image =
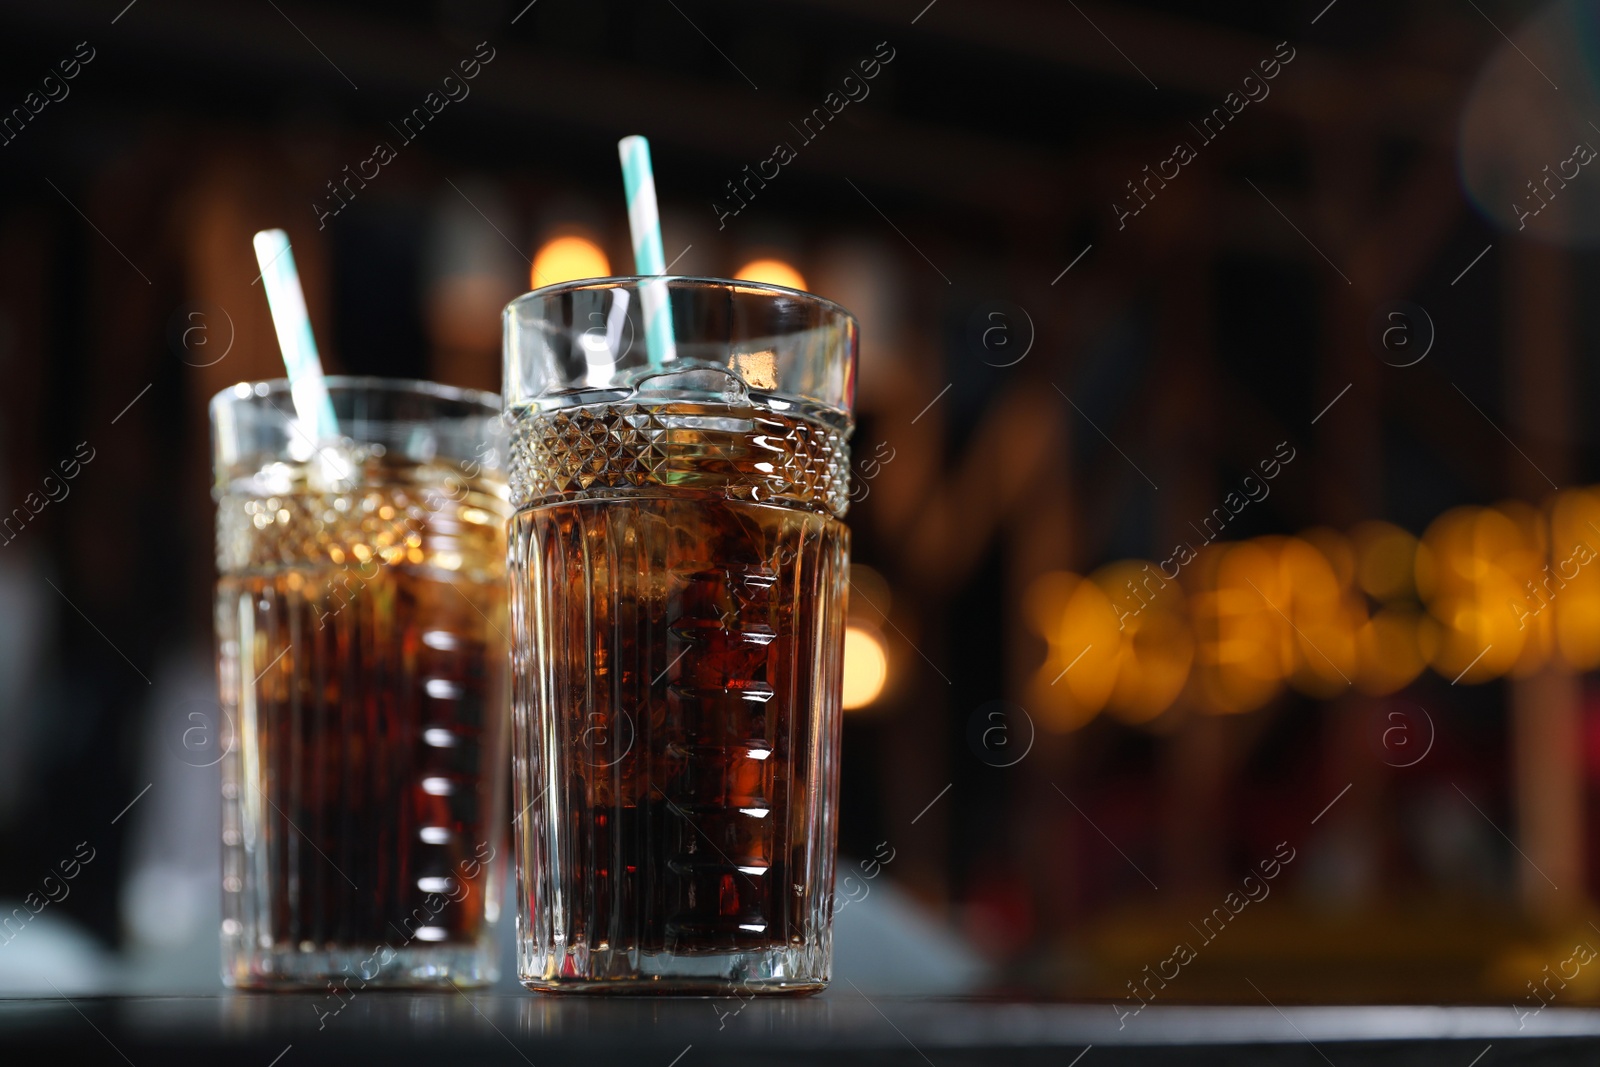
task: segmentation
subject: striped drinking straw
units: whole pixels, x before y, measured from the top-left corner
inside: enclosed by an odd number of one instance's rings
[[[310,323],[300,280],[286,232],[281,229],[259,231],[254,235],[253,244],[291,388],[294,407],[300,424],[311,437],[311,444],[319,446],[339,438],[339,429],[325,381]]]
[[[635,262],[635,272],[638,276],[659,278],[666,273],[657,201],[648,142],[643,136],[633,135],[619,140],[618,147],[622,166]],[[647,352],[652,366],[659,367],[676,358],[675,343],[668,287],[661,279],[641,283],[641,302],[645,325]]]

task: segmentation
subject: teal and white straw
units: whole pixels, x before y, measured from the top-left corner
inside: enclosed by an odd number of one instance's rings
[[[666,270],[656,194],[648,142],[643,136],[632,135],[621,139],[618,144],[627,200],[628,214],[637,275],[661,279]],[[641,310],[645,320],[646,345],[651,364],[658,367],[677,358],[668,287],[663,279],[641,283]]]
[[[254,235],[253,244],[291,388],[294,405],[299,421],[316,444],[338,439],[339,430],[315,344],[300,280],[286,232],[280,229],[260,231]]]

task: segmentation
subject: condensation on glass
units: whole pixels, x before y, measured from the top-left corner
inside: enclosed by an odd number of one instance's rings
[[[499,397],[421,382],[334,378],[327,381],[343,440],[315,446],[296,420],[287,381],[240,383],[212,400],[219,581],[215,600],[219,690],[227,743],[223,758],[223,978],[238,987],[478,985],[498,977],[491,929],[500,909],[509,724],[505,603],[505,523],[509,512]]]
[[[847,499],[857,328],[847,311],[807,294],[756,283],[676,278],[599,280],[545,288],[512,302],[505,314],[506,406],[512,433],[510,561],[519,967],[522,983],[536,990],[735,993],[817,991],[830,977],[844,615],[848,573]],[[670,346],[645,326],[645,310],[661,307],[671,316]]]

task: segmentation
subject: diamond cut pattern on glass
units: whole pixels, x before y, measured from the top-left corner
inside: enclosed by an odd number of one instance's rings
[[[827,426],[754,409],[732,409],[684,404],[656,405],[622,404],[519,414],[512,436],[511,500],[518,509],[560,499],[614,496],[652,485],[685,487],[724,493],[730,499],[789,504],[843,516],[848,504],[849,450],[842,433]]]

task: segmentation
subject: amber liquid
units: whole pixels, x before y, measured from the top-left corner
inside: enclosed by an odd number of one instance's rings
[[[649,969],[642,957],[663,953],[683,957],[771,949],[810,951],[827,919],[826,896],[831,890],[847,529],[825,512],[730,497],[729,484],[743,478],[741,443],[754,435],[692,425],[671,432],[668,461],[620,495],[535,505],[516,514],[511,533],[519,808],[523,810],[523,902],[545,956],[531,966],[546,979],[630,979]],[[788,423],[770,420],[758,428],[768,449],[749,461],[769,459]]]
[[[477,491],[458,501],[400,482],[343,493],[294,492],[271,498],[223,500],[218,544],[225,564],[216,594],[224,707],[234,725],[234,746],[224,761],[225,931],[236,934],[242,954],[350,950],[367,959],[380,946],[402,949],[477,942],[496,903],[486,861],[502,849],[506,716],[502,500]],[[234,962],[232,974],[245,985],[271,965]]]

